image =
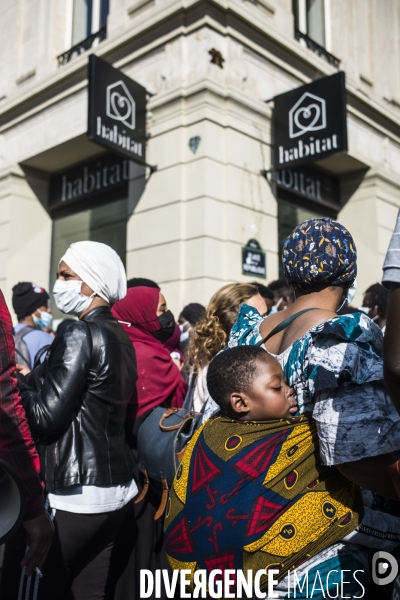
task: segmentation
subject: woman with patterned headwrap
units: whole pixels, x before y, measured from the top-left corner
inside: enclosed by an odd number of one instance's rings
[[[397,461],[390,453],[400,448],[400,417],[394,408],[384,387],[382,357],[382,333],[379,327],[363,313],[338,316],[337,311],[348,301],[357,273],[357,259],[354,239],[344,226],[328,218],[308,220],[296,227],[284,244],[282,257],[286,281],[295,290],[296,302],[286,310],[263,320],[254,309],[243,305],[231,333],[229,346],[259,344],[278,359],[284,371],[287,382],[295,390],[300,413],[311,413],[316,423],[322,463],[337,468],[341,474],[354,483],[388,497],[398,499],[389,469]],[[366,569],[364,556],[358,546],[339,542],[298,568],[299,577],[310,569],[317,569],[322,573],[327,569]],[[299,315],[287,327],[265,340],[285,319]],[[282,594],[287,593],[287,578],[278,584]],[[334,578],[330,578],[331,584],[335,585]],[[213,413],[208,406],[206,413]],[[351,541],[356,541],[357,532]]]

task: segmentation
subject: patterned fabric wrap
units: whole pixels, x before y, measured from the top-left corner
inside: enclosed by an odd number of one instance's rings
[[[283,249],[282,258],[285,278],[290,286],[294,289],[300,289],[308,286],[327,283],[334,285],[354,280],[357,274],[357,256],[355,244],[351,235],[345,227],[329,218],[310,219],[297,226],[286,240]]]
[[[383,380],[382,331],[370,318],[361,312],[336,317],[313,327],[281,354],[275,356],[281,365],[288,383],[295,391],[300,414],[311,413],[317,424],[321,458],[325,464],[333,465],[387,453],[400,449],[400,418],[387,393]],[[257,344],[262,338],[259,331],[263,319],[254,308],[242,304],[237,320],[232,328],[228,346]]]
[[[276,420],[253,422],[236,421],[217,415],[209,420],[196,432],[187,449],[174,481],[168,502],[165,525],[167,554],[172,569],[189,569],[193,575],[197,569],[214,570],[239,569],[256,571],[273,567],[279,569],[278,579],[284,578],[288,571],[299,566],[329,546],[337,542],[357,527],[362,509],[361,495],[357,487],[343,479],[337,470],[321,466],[316,459],[318,441],[315,424],[305,415],[286,420]],[[261,579],[261,589],[267,587],[267,576]]]

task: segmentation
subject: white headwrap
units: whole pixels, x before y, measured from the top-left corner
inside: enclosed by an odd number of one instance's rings
[[[124,298],[127,292],[127,288],[126,273],[122,261],[114,250],[106,244],[90,241],[81,241],[71,244],[70,246],[59,262],[64,261],[81,279],[85,283],[99,296],[109,303],[113,303]]]

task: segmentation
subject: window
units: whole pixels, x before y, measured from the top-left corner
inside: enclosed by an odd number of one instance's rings
[[[112,247],[118,254],[125,265],[126,259],[126,250],[128,207],[128,202],[125,198],[53,220],[53,228],[52,259],[50,278],[50,289],[52,289],[55,281],[59,261],[66,251],[71,243],[83,240],[90,240],[104,243]],[[58,311],[52,300],[52,308],[54,319],[59,321],[66,316]]]
[[[325,26],[326,20],[326,0],[293,0],[293,11],[295,19],[295,28],[316,42],[322,47],[326,47],[326,30]]]
[[[109,0],[73,0],[72,31],[72,46],[78,44],[91,35],[106,26],[107,18],[109,11]]]

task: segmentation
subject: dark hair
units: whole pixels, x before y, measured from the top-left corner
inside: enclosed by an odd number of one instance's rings
[[[205,316],[206,310],[204,306],[198,303],[190,303],[185,306],[179,316],[185,319],[194,327],[198,321]]]
[[[207,372],[207,387],[210,395],[213,399],[220,407],[223,414],[229,414],[230,405],[229,402],[230,395],[235,392],[240,393],[246,393],[251,389],[254,379],[257,373],[257,360],[268,355],[265,350],[257,346],[237,346],[222,351],[212,359]]]
[[[267,287],[275,294],[284,295],[291,297],[294,301],[294,291],[289,285],[284,278],[270,282]]]
[[[127,288],[140,287],[147,287],[160,289],[159,285],[154,281],[146,278],[132,278],[127,281]]]
[[[257,282],[254,281],[250,283],[258,288],[258,290],[261,297],[273,300],[274,298],[274,294],[273,290],[269,287]]]
[[[385,319],[387,314],[388,290],[384,286],[379,283],[376,283],[368,288],[363,295],[370,294],[372,302],[372,304],[378,308],[378,314],[380,318]]]

